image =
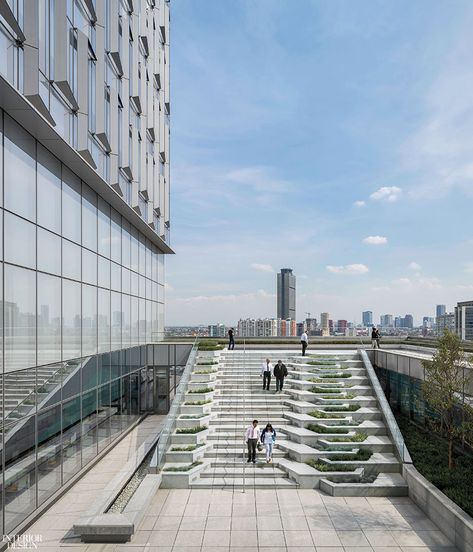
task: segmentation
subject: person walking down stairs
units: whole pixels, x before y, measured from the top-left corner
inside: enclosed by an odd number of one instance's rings
[[[283,364],[281,360],[278,360],[278,362],[275,366],[274,368],[274,372],[273,372],[276,379],[276,393],[281,392],[282,392],[284,381],[284,379],[288,374],[287,368],[285,364]]]
[[[273,368],[269,358],[266,358],[266,359],[262,364],[260,376],[263,376],[263,390],[269,390],[270,383],[271,379],[271,372]]]
[[[271,424],[269,422],[261,433],[261,441],[264,445],[266,449],[266,462],[271,464],[272,460],[273,447],[276,439],[276,433]]]
[[[256,454],[257,444],[261,436],[261,432],[258,426],[258,420],[254,419],[252,423],[247,429],[245,435],[245,442],[247,443],[248,453],[247,463],[251,462],[256,463]]]
[[[301,336],[302,355],[303,356],[305,356],[305,354],[308,344],[308,335],[306,331],[305,330]]]

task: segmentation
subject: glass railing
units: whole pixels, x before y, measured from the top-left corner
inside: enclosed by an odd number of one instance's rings
[[[404,463],[412,463],[412,460],[405,444],[403,436],[399,428],[396,420],[393,414],[377,376],[365,350],[359,350],[372,387],[375,393],[376,398],[380,406],[385,423],[395,445],[400,460]]]
[[[185,367],[180,378],[179,383],[176,388],[174,396],[162,430],[150,465],[151,469],[159,470],[163,464],[164,456],[170,444],[170,438],[175,429],[178,414],[186,393],[187,387],[198,352],[198,341],[196,337],[194,342]]]

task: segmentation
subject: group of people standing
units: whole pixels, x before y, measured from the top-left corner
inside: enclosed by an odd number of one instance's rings
[[[284,381],[284,379],[288,374],[287,368],[285,364],[283,364],[281,360],[278,360],[277,364],[273,367],[272,363],[271,363],[269,358],[267,358],[262,364],[260,376],[264,377],[263,378],[263,390],[269,391],[270,384],[271,380],[271,376],[274,375],[276,382],[276,393],[282,392]]]
[[[247,445],[248,453],[247,463],[256,463],[256,452],[259,444],[264,446],[266,450],[266,462],[271,464],[272,460],[273,449],[276,439],[276,433],[271,424],[269,422],[261,432],[258,426],[258,420],[255,419],[245,432],[245,441]]]

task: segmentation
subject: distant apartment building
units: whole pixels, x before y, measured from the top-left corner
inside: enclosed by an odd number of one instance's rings
[[[401,327],[407,329],[411,329],[414,327],[413,316],[410,314],[406,314],[403,318]]]
[[[371,311],[366,311],[362,312],[362,325],[366,327],[369,327],[373,325],[373,312]]]
[[[330,314],[326,312],[322,312],[320,316],[321,335],[324,336],[329,336],[330,334]]]
[[[436,317],[435,326],[435,331],[438,336],[442,336],[447,328],[450,331],[455,332],[455,312],[445,313]]]
[[[287,268],[283,268],[277,275],[277,318],[283,320],[291,319],[296,320],[296,278],[291,269]]]
[[[380,316],[380,327],[385,328],[392,328],[394,325],[393,319],[393,315],[391,314],[385,314]]]
[[[348,321],[346,320],[338,320],[337,323],[336,327],[337,329],[337,333],[341,333],[344,334],[348,327]]]
[[[305,329],[308,333],[310,335],[316,335],[318,329],[317,320],[316,318],[306,318],[305,323]]]
[[[473,340],[473,301],[466,301],[462,302],[458,302],[455,308],[455,329],[458,336],[463,340]]]
[[[446,314],[446,305],[442,305],[440,304],[436,306],[436,317],[442,316],[442,315]]]
[[[283,320],[275,318],[267,318],[265,319],[243,319],[239,320],[237,328],[238,334],[241,337],[261,337],[296,336],[297,328],[296,322],[293,320]]]
[[[226,325],[221,323],[217,323],[219,324],[209,325],[208,328],[209,337],[226,337],[227,332]]]

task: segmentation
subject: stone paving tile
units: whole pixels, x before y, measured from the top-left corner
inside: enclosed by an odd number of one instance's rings
[[[158,530],[167,530],[169,531],[178,530],[181,524],[182,516],[172,516],[165,515],[155,518],[155,526],[151,529]]]
[[[256,525],[257,521],[256,516],[250,517],[231,517],[231,529],[236,531],[237,530],[241,530],[256,531],[257,527]]]
[[[425,546],[425,544],[421,537],[414,531],[410,530],[400,531],[396,530],[392,531],[392,535],[399,546],[404,546],[408,547],[415,546]]]
[[[313,542],[312,537],[310,531],[296,530],[288,530],[290,531],[284,530],[284,536],[286,541],[286,545],[296,547],[313,546]]]
[[[205,530],[206,526],[207,518],[206,516],[188,516],[184,515],[179,526],[179,531],[182,531]]]
[[[196,530],[191,530],[189,531],[179,531],[176,536],[174,543],[174,547],[178,546],[182,547],[191,545],[201,547],[204,534],[203,530],[198,531]]]
[[[283,527],[282,522],[280,516],[258,516],[257,521],[258,529],[259,531],[272,530],[277,530],[282,531]]]
[[[344,531],[337,531],[337,533],[343,546],[345,547],[349,546],[354,547],[367,547],[371,548],[369,543],[363,532],[359,531],[346,530]]]
[[[282,519],[282,523],[284,530],[303,530],[308,531],[308,525],[306,520],[304,516],[298,517],[300,516],[291,516],[287,517],[282,514],[281,519]]]
[[[223,517],[215,516],[208,516],[205,529],[207,531],[230,531],[231,527],[231,523],[232,519],[231,516],[221,516]]]
[[[260,547],[285,547],[286,543],[283,531],[273,530],[269,531],[265,530],[258,530],[258,543]]]
[[[309,528],[311,531],[326,530],[330,530],[334,529],[334,524],[329,516],[306,516],[306,520]]]
[[[390,532],[386,530],[382,531],[370,531],[365,530],[364,533],[368,541],[372,547],[396,547],[397,544],[394,538]]]
[[[334,530],[329,530],[327,531],[311,531],[313,543],[317,547],[339,546],[338,547],[342,546],[341,542],[336,531]]]
[[[150,532],[149,537],[147,542],[152,545],[167,546],[173,546],[177,535],[177,529],[175,530],[154,530]]]
[[[231,531],[230,536],[230,542],[231,546],[236,547],[253,547],[253,546],[257,547],[257,531]]]
[[[203,547],[217,546],[224,547],[229,547],[230,543],[230,531],[226,531],[222,530],[223,531],[205,531],[203,539]]]

